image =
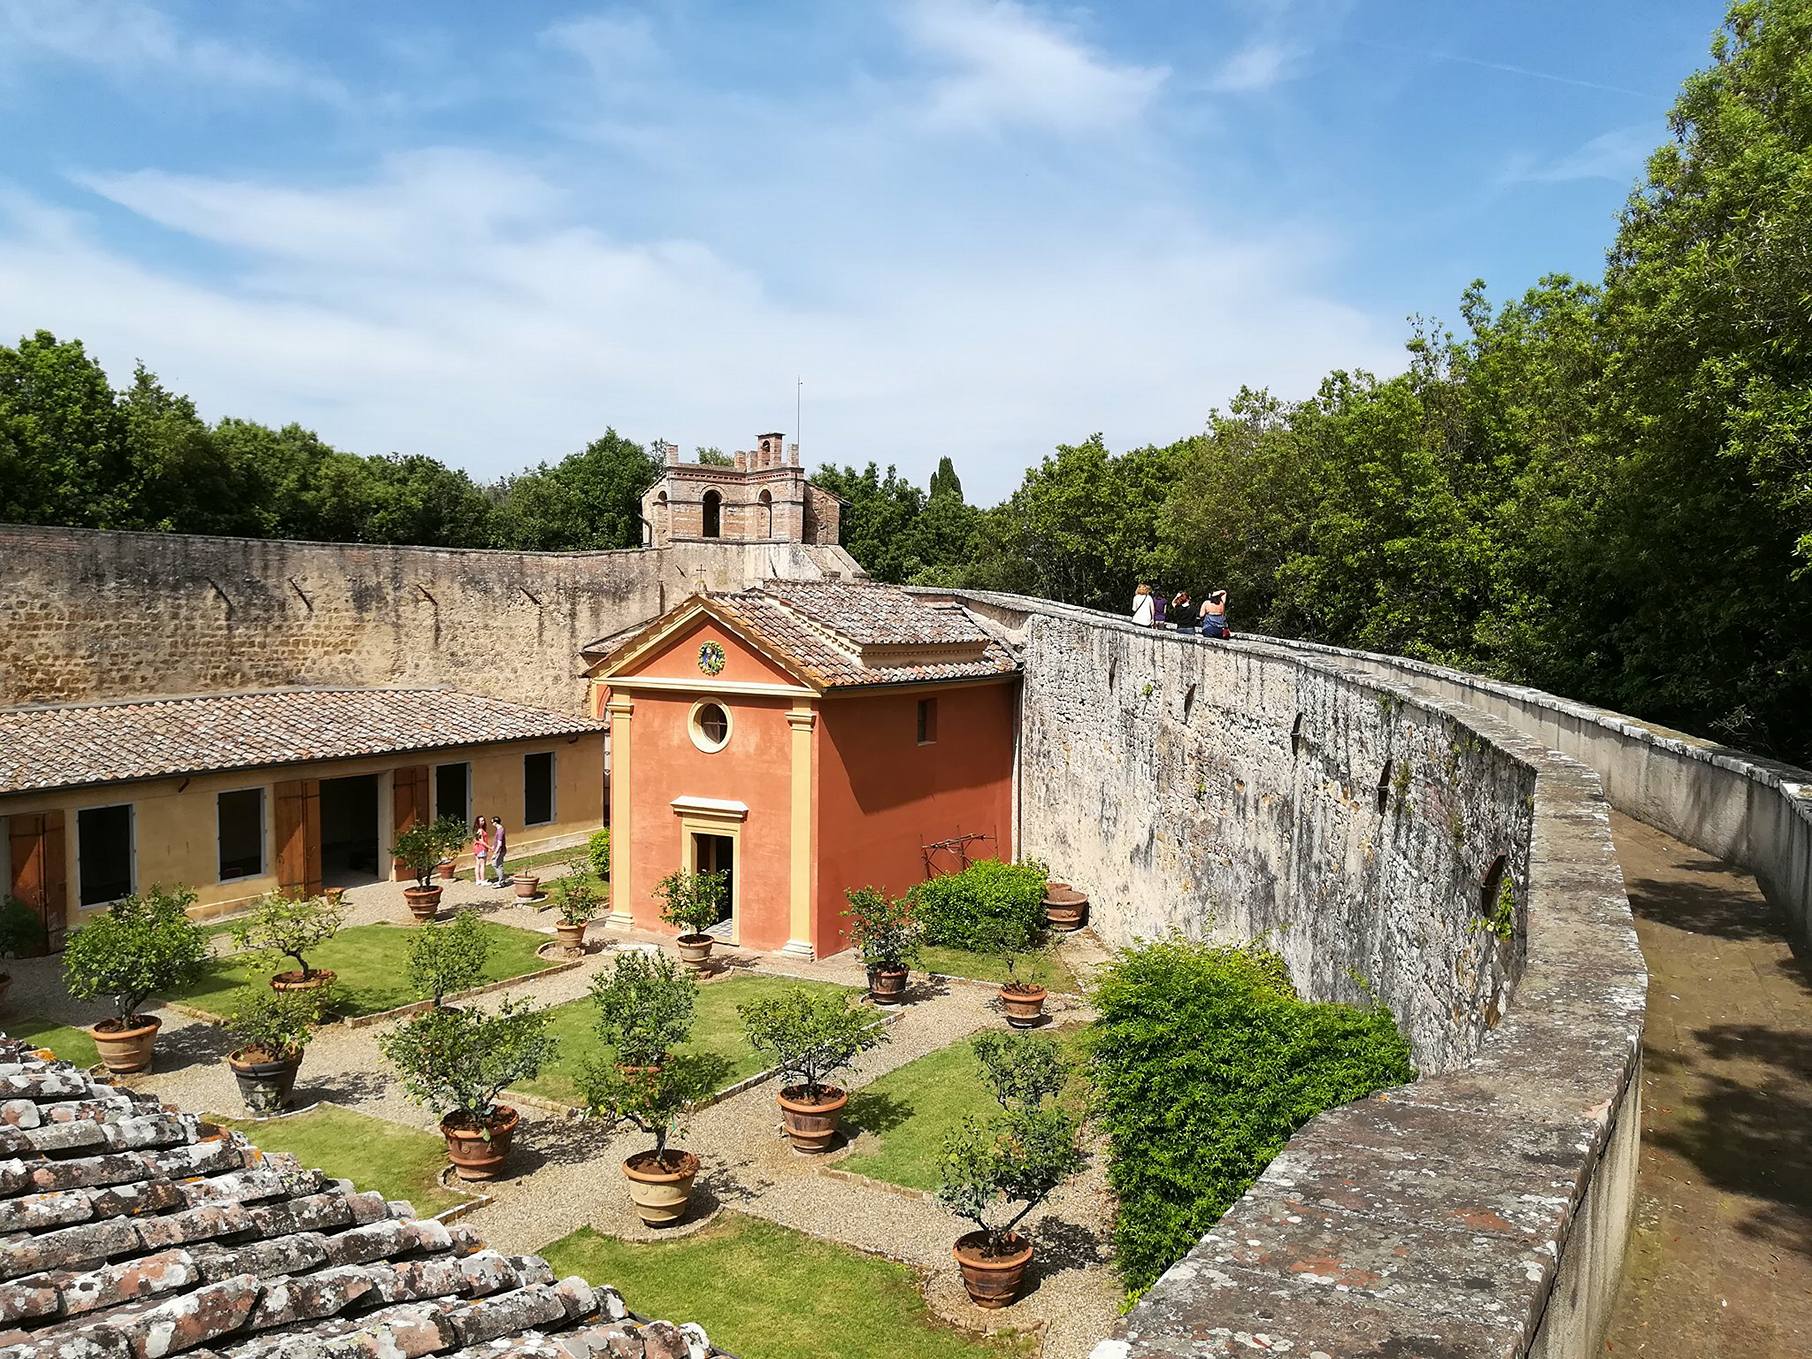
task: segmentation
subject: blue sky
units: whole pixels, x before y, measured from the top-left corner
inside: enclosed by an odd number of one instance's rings
[[[137,0],[0,0],[0,333],[46,328],[85,340],[119,381],[140,358],[210,415],[304,422],[343,448],[431,453],[486,478],[573,450],[609,424],[636,438],[746,448],[757,431],[794,428],[795,377],[803,376],[805,460],[894,463],[922,482],[941,453],[953,456],[973,500],[997,499],[1051,446],[1101,431],[1116,449],[1190,433],[1243,382],[1301,396],[1332,366],[1398,370],[1407,314],[1455,315],[1459,289],[1478,276],[1501,298],[1556,270],[1597,278],[1622,203],[1683,76],[1704,64],[1718,5],[1209,0],[1060,6],[1013,0],[621,5],[142,3]]]

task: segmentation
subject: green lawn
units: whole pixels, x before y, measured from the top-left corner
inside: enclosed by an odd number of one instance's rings
[[[1007,976],[1004,964],[997,955],[944,946],[925,944],[916,967],[931,972],[1003,984]],[[1076,978],[1059,954],[1047,951],[1018,961],[1016,967],[1019,978],[1045,986],[1049,991],[1071,993],[1080,990]]]
[[[969,1114],[985,1114],[998,1106],[982,1082],[970,1042],[965,1040],[926,1055],[892,1071],[851,1095],[845,1121],[864,1132],[858,1150],[839,1164],[839,1168],[915,1189],[936,1190],[941,1147],[945,1136]],[[1081,1101],[1086,1090],[1082,1066],[1082,1042],[1089,1026],[1076,1024],[1051,1035],[1078,1071],[1063,1098]]]
[[[332,1177],[350,1179],[360,1191],[378,1191],[388,1200],[407,1200],[420,1216],[431,1216],[466,1200],[465,1196],[442,1188],[436,1176],[448,1162],[445,1139],[334,1105],[322,1105],[306,1113],[258,1122],[207,1115],[208,1121],[241,1131],[263,1151],[294,1154],[305,1167],[320,1169]]]
[[[553,865],[560,865],[575,857],[583,859],[587,856],[584,842],[564,848],[544,851],[522,857],[508,856],[505,863],[506,879],[510,874]],[[469,882],[475,880],[472,868],[457,869],[456,875],[459,880]]]
[[[347,928],[308,955],[311,966],[337,972],[338,1011],[348,1015],[364,1015],[395,1008],[421,999],[407,986],[407,949],[416,929],[406,926],[375,924]],[[226,1017],[240,1004],[248,988],[265,986],[273,973],[291,969],[291,961],[235,955],[210,961],[198,982],[167,997],[209,1014]],[[492,943],[483,976],[486,983],[529,974],[556,965],[535,955],[536,948],[550,941],[545,935],[481,920],[480,926]]]
[[[690,1049],[719,1054],[732,1063],[726,1086],[763,1070],[765,1061],[747,1044],[735,1007],[776,990],[799,985],[815,991],[840,991],[854,995],[854,989],[826,983],[756,976],[732,978],[700,986]],[[579,1101],[575,1078],[584,1058],[597,1056],[601,1048],[593,1032],[597,1009],[588,997],[554,1007],[551,1030],[560,1040],[557,1059],[536,1080],[518,1087],[528,1093],[572,1105]]]
[[[914,1274],[906,1266],[829,1243],[760,1219],[727,1212],[720,1221],[692,1235],[669,1242],[635,1243],[604,1236],[586,1227],[541,1249],[559,1277],[577,1273],[596,1286],[613,1285],[639,1316],[700,1324],[716,1346],[745,1359],[794,1359],[801,1355],[835,1355],[840,1359],[1004,1359],[1030,1354],[1029,1337],[985,1337],[952,1328],[929,1314]]]
[[[0,1020],[0,1030],[11,1037],[32,1042],[39,1047],[51,1050],[57,1058],[71,1062],[84,1069],[99,1063],[99,1055],[91,1037],[84,1029],[60,1025],[35,1017]]]

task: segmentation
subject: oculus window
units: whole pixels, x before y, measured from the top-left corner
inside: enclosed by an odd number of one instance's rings
[[[701,701],[692,706],[688,721],[689,734],[694,745],[703,752],[712,753],[720,751],[728,744],[732,728],[730,716],[725,706],[713,701]]]

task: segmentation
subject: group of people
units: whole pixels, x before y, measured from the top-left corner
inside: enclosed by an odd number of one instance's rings
[[[1136,625],[1172,629],[1186,632],[1199,630],[1203,637],[1226,639],[1231,636],[1227,620],[1228,592],[1224,589],[1213,590],[1198,606],[1187,591],[1180,591],[1168,601],[1148,584],[1142,582],[1137,586],[1132,609],[1132,620]]]
[[[474,882],[499,888],[505,885],[504,863],[507,850],[507,839],[501,818],[492,817],[488,820],[481,815],[474,821],[472,850],[475,867]],[[494,877],[487,877],[487,868],[494,869]]]

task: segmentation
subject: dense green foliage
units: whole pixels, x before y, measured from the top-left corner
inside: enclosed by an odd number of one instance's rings
[[[68,993],[82,1000],[110,996],[114,1005],[114,1018],[128,1028],[151,995],[169,993],[196,977],[209,955],[208,940],[186,913],[196,899],[193,890],[157,886],[113,904],[106,912],[68,935],[62,966]]]
[[[684,970],[668,955],[626,951],[617,955],[610,970],[595,974],[589,992],[597,1013],[594,1033],[610,1051],[613,1061],[634,1066],[650,1066],[662,1063],[672,1050],[685,1043],[692,1029],[699,987],[689,971]]]
[[[1098,1120],[1110,1139],[1109,1180],[1119,1202],[1114,1235],[1116,1264],[1130,1291],[1142,1291],[1182,1254],[1241,1196],[1297,1129],[1317,1113],[1414,1078],[1408,1047],[1386,1009],[1303,1002],[1294,992],[1281,958],[1256,946],[1222,949],[1174,938],[1120,951],[1100,976],[1093,994],[1098,1013],[1090,1049]]]
[[[424,922],[408,941],[407,979],[412,992],[439,1009],[447,997],[479,986],[483,980],[492,940],[475,910],[468,908],[458,910],[449,922]]]
[[[327,1000],[320,988],[302,990],[251,990],[227,1021],[226,1027],[238,1040],[238,1051],[256,1051],[271,1059],[286,1057],[305,1048],[327,1007]]]
[[[432,1008],[379,1037],[380,1051],[397,1072],[407,1097],[448,1117],[457,1116],[462,1125],[486,1128],[497,1118],[497,1097],[508,1086],[534,1079],[556,1054],[556,1042],[548,1032],[549,1011],[517,998],[506,998],[494,1014],[475,1006]]]
[[[849,923],[850,942],[867,969],[895,971],[910,967],[919,957],[922,928],[913,915],[910,902],[893,898],[870,886],[845,890],[848,908],[841,914]]]
[[[14,896],[0,897],[0,957],[20,957],[35,956],[43,952],[47,942],[47,933],[41,920],[34,910]]]
[[[976,861],[960,873],[934,878],[914,886],[908,896],[914,917],[928,943],[978,951],[1027,946],[1041,928],[1046,872],[1042,865],[1031,862],[1015,863],[986,859]]]
[[[588,839],[586,852],[592,874],[601,881],[608,881],[610,876],[610,832],[608,828],[602,828],[592,833]]]
[[[425,889],[433,885],[433,878],[440,861],[456,857],[467,844],[468,830],[460,818],[448,815],[429,821],[418,820],[397,834],[389,852],[392,857],[402,862],[414,875],[418,886]]]
[[[806,1100],[821,1101],[831,1078],[838,1072],[850,1067],[857,1056],[887,1041],[890,1035],[873,1014],[854,1007],[845,992],[814,990],[797,984],[737,1007],[749,1044],[758,1052],[772,1059],[784,1082],[801,1086]]]

